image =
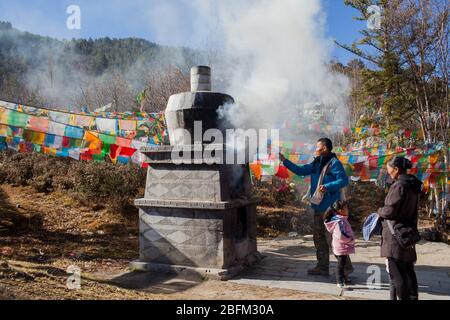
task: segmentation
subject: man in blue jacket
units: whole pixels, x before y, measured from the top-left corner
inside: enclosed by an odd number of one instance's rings
[[[343,166],[332,151],[333,147],[331,139],[326,138],[322,138],[318,140],[315,153],[316,157],[312,163],[302,166],[298,166],[288,160],[280,153],[280,159],[287,168],[295,174],[301,176],[311,176],[311,185],[310,192],[311,197],[317,189],[324,194],[323,200],[317,205],[312,203],[311,206],[314,211],[314,243],[316,250],[317,262],[317,266],[308,270],[308,274],[313,275],[318,275],[329,276],[329,256],[330,252],[329,237],[324,225],[324,214],[326,210],[338,200],[341,200],[341,189],[347,186],[349,182]],[[330,162],[331,162],[320,186],[318,186],[319,178],[323,168]],[[352,270],[351,261],[346,266],[347,275]]]

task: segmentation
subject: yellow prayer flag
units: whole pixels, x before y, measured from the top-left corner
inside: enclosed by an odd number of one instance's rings
[[[98,136],[98,133],[90,131],[85,130],[87,131],[85,131],[84,140],[86,140],[90,142],[94,142],[100,140]]]
[[[0,110],[0,123],[3,124],[8,124],[8,110],[5,108],[1,107]]]
[[[1,125],[0,123],[0,136],[3,137],[8,137],[9,135],[9,127],[5,125]]]
[[[69,125],[76,126],[76,115],[74,114],[70,114],[69,121]]]
[[[348,164],[349,158],[349,156],[345,156],[339,155],[341,156],[337,156],[337,157],[342,164]]]
[[[429,158],[429,162],[431,165],[435,165],[437,162],[439,158],[439,154],[437,152],[436,154],[430,155]]]
[[[86,140],[87,141],[89,146],[88,148],[91,150],[96,150],[97,152],[101,152],[102,146],[102,142],[99,138],[97,133],[90,131],[85,130],[84,140]]]
[[[255,164],[251,164],[249,165],[252,172],[257,180],[260,180],[262,175],[262,165],[257,163]]]
[[[44,144],[45,138],[45,133],[35,132],[33,132],[32,139],[32,141],[31,142],[35,144],[40,145]]]
[[[290,154],[289,156],[289,160],[294,163],[296,163],[294,164],[298,163],[299,159],[299,155],[297,154]]]

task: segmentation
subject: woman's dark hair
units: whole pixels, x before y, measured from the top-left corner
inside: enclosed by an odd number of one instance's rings
[[[317,141],[320,142],[324,144],[330,153],[333,149],[333,146],[332,141],[328,138],[322,138]]]
[[[401,173],[405,173],[408,170],[412,168],[412,162],[408,159],[404,157],[396,157],[390,161],[389,162],[388,164],[392,167],[394,167],[398,168]]]

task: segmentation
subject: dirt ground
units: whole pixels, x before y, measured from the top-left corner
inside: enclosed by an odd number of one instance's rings
[[[90,208],[81,205],[67,194],[56,192],[48,194],[36,193],[32,187],[15,187],[8,185],[0,185],[0,299],[146,299],[150,300],[183,299],[231,299],[235,300],[258,299],[342,299],[336,296],[301,292],[292,290],[267,288],[216,281],[203,281],[197,278],[177,277],[170,275],[150,275],[142,273],[128,273],[128,263],[137,258],[138,248],[138,236],[137,213],[131,212],[126,216],[111,213],[103,208]],[[67,286],[69,266],[75,266],[81,269],[81,288],[77,290],[69,290]],[[283,226],[273,225],[276,217],[289,209],[272,210],[273,220],[267,219],[267,228],[272,226],[281,230]],[[301,219],[303,210],[291,208],[294,212],[295,219]],[[275,236],[283,232],[275,231],[269,236]]]
[[[211,280],[203,281],[196,279],[176,278],[170,275],[163,275],[149,279],[143,274],[122,274],[127,271],[127,263],[122,261],[98,262],[88,263],[77,261],[57,260],[52,263],[43,263],[39,264],[15,261],[4,262],[0,268],[0,299],[44,299],[59,300],[63,299],[78,300],[189,300],[263,300],[282,299],[305,300],[342,299],[337,297],[320,294],[299,292],[294,290],[267,288]],[[80,290],[69,290],[66,285],[67,279],[66,267],[74,263],[83,270],[80,286]]]
[[[295,290],[280,289],[216,281],[202,281],[202,279],[182,276],[130,273],[128,269],[129,262],[138,258],[138,220],[137,209],[124,214],[118,214],[97,206],[89,207],[81,204],[68,194],[62,192],[38,193],[32,187],[22,186],[0,185],[0,299],[189,299],[231,299],[235,300],[258,299],[344,299],[337,296],[302,292]],[[287,236],[291,233],[302,235],[312,234],[312,215],[308,213],[304,204],[292,205],[275,208],[267,205],[258,207],[258,236],[262,239],[270,239]],[[381,195],[373,193],[373,188],[367,185],[354,191],[358,199],[369,197],[368,201],[354,202],[352,222],[355,228],[360,228],[361,216],[369,213],[380,203]],[[67,289],[67,280],[70,275],[67,271],[68,266],[75,266],[81,269],[81,290],[71,290]],[[430,222],[422,219],[421,226],[427,226]]]

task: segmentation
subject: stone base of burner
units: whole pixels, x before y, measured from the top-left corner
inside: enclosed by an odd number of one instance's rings
[[[231,279],[238,275],[247,268],[263,259],[263,257],[259,252],[255,252],[247,257],[242,263],[226,269],[222,269],[199,267],[186,266],[182,265],[162,264],[147,262],[143,262],[139,260],[130,263],[130,267],[132,271],[145,272],[152,272],[173,274],[182,275],[193,277],[199,277],[205,280],[215,280],[226,281]]]
[[[235,274],[235,270],[242,270],[245,266],[253,263],[258,260],[256,237],[256,203],[250,201],[240,206],[224,206],[228,209],[203,208],[194,206],[190,208],[186,207],[156,207],[137,201],[139,205],[140,237],[140,248],[139,265],[152,266],[166,266],[169,270],[176,266],[197,270],[204,270],[200,273],[207,275],[211,273],[220,278],[226,277],[230,274]]]

